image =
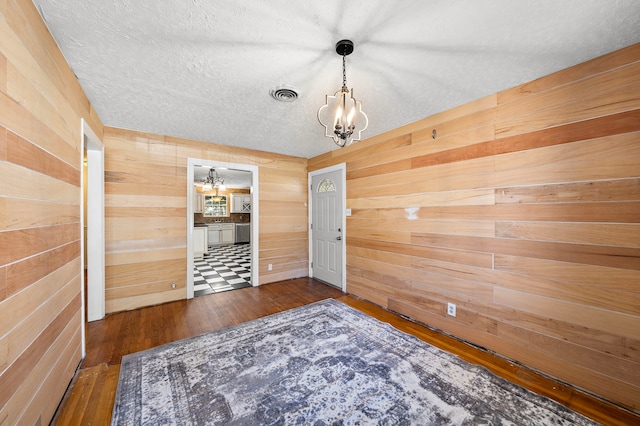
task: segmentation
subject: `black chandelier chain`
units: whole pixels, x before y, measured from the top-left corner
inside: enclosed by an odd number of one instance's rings
[[[345,90],[347,89],[346,70],[346,56],[344,53],[342,56],[343,62],[342,66],[343,74],[343,90]]]

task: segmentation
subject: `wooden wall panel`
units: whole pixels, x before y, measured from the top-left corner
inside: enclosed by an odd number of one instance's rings
[[[0,146],[0,290],[0,417],[2,424],[48,424],[52,417],[80,361],[81,353],[81,309],[80,194],[82,162],[80,127],[81,117],[88,122],[100,137],[102,133],[102,125],[31,1],[1,1],[0,6]]]
[[[347,207],[353,210],[346,227],[347,261],[347,291],[585,389],[640,414],[640,177],[640,45],[635,45],[554,74],[309,160],[309,171],[343,162],[347,164]],[[446,315],[446,303],[457,303],[457,317]],[[430,137],[435,128],[438,138]]]
[[[595,245],[604,245],[634,247],[640,246],[640,224],[564,223],[528,222],[520,221],[518,222],[496,222],[496,237],[542,241],[551,241],[583,243]]]
[[[374,229],[378,231],[391,231],[401,233],[406,232],[419,231],[433,233],[439,233],[455,235],[494,236],[496,232],[495,221],[482,221],[472,220],[464,221],[460,220],[438,219],[417,219],[409,220],[400,223],[392,219],[355,219],[351,220],[351,226],[350,235],[354,228],[367,230]]]
[[[611,289],[637,291],[640,280],[640,271],[636,270],[605,267],[593,265],[576,264],[551,260],[520,257],[505,255],[494,255],[494,269],[512,272],[528,276],[548,278],[554,280],[586,284]]]
[[[515,101],[500,107],[500,116],[505,119],[496,125],[496,136],[502,137],[565,124],[569,121],[577,122],[597,116],[605,116],[635,109],[635,106],[640,99],[640,83],[634,80],[633,74],[639,72],[640,66],[634,63],[611,71],[540,93],[536,97]],[[544,109],[531,108],[530,101],[535,105],[546,104]]]
[[[6,57],[2,54],[0,54],[0,91],[1,91],[6,93],[7,83],[7,62]]]
[[[258,166],[260,217],[251,218],[259,223],[260,234],[259,279],[261,284],[308,275],[307,208],[307,184],[306,159],[299,158],[114,128],[104,128],[105,157],[106,273],[106,303],[107,313],[186,298],[187,178],[187,158],[193,158]],[[272,264],[272,270],[268,271],[268,264]]]
[[[598,57],[585,62],[549,75],[498,93],[498,102],[502,104],[535,94],[576,81],[621,67],[631,63],[635,62],[640,54],[640,44],[635,44],[610,53],[604,56]]]
[[[588,182],[564,183],[526,187],[508,187],[496,189],[496,204],[518,203],[522,204],[527,203],[535,204],[544,203],[598,202],[615,201],[640,201],[640,179],[611,180]]]
[[[67,327],[60,332],[60,338],[55,341],[51,348],[37,365],[25,375],[24,385],[36,390],[36,394],[15,392],[5,406],[0,410],[0,414],[7,425],[26,424],[40,425],[46,419],[53,417],[59,403],[52,395],[63,395],[67,388],[69,382],[56,380],[57,377],[73,376],[77,368],[77,360],[81,355],[80,350],[81,340],[80,331],[77,325],[82,320],[78,311],[77,316],[69,319]]]
[[[77,186],[52,178],[35,171],[7,162],[1,162],[0,168],[3,178],[2,184],[0,184],[0,195],[15,198],[21,198],[48,202],[49,201],[62,204],[78,204],[77,195],[79,190]],[[34,182],[38,182],[37,186]]]

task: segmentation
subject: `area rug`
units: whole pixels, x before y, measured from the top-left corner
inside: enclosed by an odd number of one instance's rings
[[[497,377],[484,368],[474,365],[332,299],[322,301],[196,337],[175,342],[123,357],[111,425],[471,425],[590,425],[597,424],[553,401]]]

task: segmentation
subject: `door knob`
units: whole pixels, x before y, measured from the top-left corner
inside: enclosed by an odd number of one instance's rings
[[[336,239],[337,240],[342,240],[342,237],[341,236],[337,236]]]

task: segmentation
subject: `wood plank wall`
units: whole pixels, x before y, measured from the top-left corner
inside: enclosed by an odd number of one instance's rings
[[[636,45],[456,108],[348,147],[309,160],[309,171],[343,162],[347,163],[347,207],[353,210],[347,221],[347,291],[527,365],[635,411],[640,411],[640,45]],[[447,303],[457,304],[457,317],[446,316]]]
[[[80,126],[82,116],[101,137],[102,125],[96,115],[31,1],[19,1],[0,1],[0,139],[0,424],[48,424],[76,370],[81,358],[81,302],[80,213],[82,172]]]
[[[306,159],[165,136],[106,127],[104,131],[105,156],[106,256],[106,312],[114,312],[186,298],[187,182],[187,159],[191,158],[259,166],[259,218],[250,218],[259,221],[259,283],[263,284],[308,275],[307,218],[307,186]],[[268,271],[268,263],[273,265],[272,271]]]

